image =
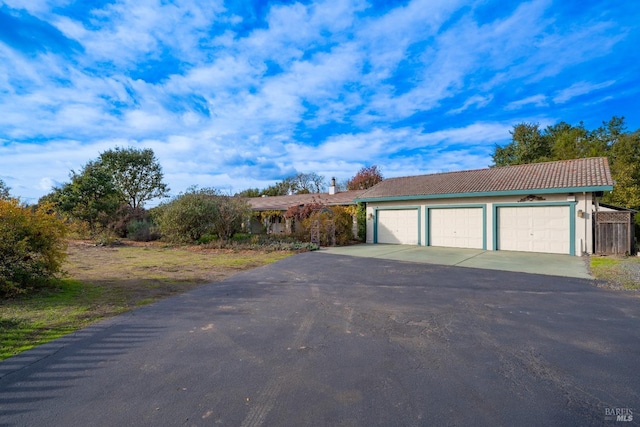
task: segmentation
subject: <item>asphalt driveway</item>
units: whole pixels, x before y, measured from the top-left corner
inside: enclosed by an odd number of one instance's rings
[[[630,425],[640,420],[640,376],[637,369],[640,352],[640,300],[636,294],[599,289],[588,280],[313,253],[300,254],[109,320],[0,363],[0,425],[95,426],[134,425],[139,426],[192,425],[269,426],[574,425]],[[634,420],[623,424],[615,422],[616,412]]]

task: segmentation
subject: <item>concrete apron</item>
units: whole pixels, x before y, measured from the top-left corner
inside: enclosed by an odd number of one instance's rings
[[[403,261],[488,269],[549,275],[587,279],[594,279],[589,273],[585,260],[581,257],[566,255],[522,252],[500,251],[488,251],[477,249],[411,246],[405,245],[371,244],[361,244],[350,246],[321,248],[320,253],[387,259]]]

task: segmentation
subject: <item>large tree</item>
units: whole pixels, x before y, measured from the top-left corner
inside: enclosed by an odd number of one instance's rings
[[[308,173],[299,173],[292,177],[290,179],[293,185],[293,191],[297,194],[319,193],[325,190],[326,185],[325,182],[325,177],[314,172],[310,172]]]
[[[167,197],[169,190],[168,186],[163,182],[163,175],[162,168],[151,149],[141,149],[117,147],[101,153],[98,161],[110,172],[114,184],[120,193],[124,202],[134,209],[143,206],[145,202],[160,197]]]
[[[11,198],[10,197],[10,192],[11,188],[6,185],[4,181],[0,178],[0,200],[7,199]]]
[[[494,166],[501,166],[589,157],[608,156],[620,137],[626,133],[624,118],[614,117],[608,122],[603,122],[602,126],[592,130],[586,129],[583,123],[573,126],[565,122],[560,122],[540,130],[539,124],[527,123],[516,124],[511,132],[512,138],[510,143],[504,146],[496,146],[492,155]]]
[[[589,137],[589,133],[582,123],[577,126],[573,126],[565,122],[561,122],[546,128],[544,137],[551,142],[551,154],[548,158],[560,160],[588,157],[589,146],[586,142]]]
[[[501,166],[548,161],[604,156],[608,157],[613,178],[616,183],[613,192],[605,195],[604,200],[617,205],[636,209],[640,208],[640,130],[628,133],[623,117],[613,117],[595,129],[589,130],[581,123],[575,126],[562,122],[549,126],[541,131],[538,124],[522,123],[514,126],[511,142],[504,147],[496,146],[493,155],[494,166]]]
[[[39,202],[39,205],[46,201],[53,202],[59,211],[77,220],[87,222],[92,232],[112,221],[120,203],[121,195],[114,185],[111,174],[101,163],[93,161],[86,164],[80,172],[71,171],[71,181],[55,189],[48,195],[43,197]]]
[[[516,124],[511,132],[512,139],[511,143],[504,147],[496,146],[493,156],[493,161],[496,166],[501,166],[523,164],[544,161],[550,158],[552,149],[549,139],[545,137],[539,128],[539,124],[529,123]]]
[[[246,189],[235,195],[245,197],[274,196],[281,196],[291,194],[298,194],[319,193],[326,190],[325,177],[314,172],[308,173],[300,173],[287,177],[280,181],[262,190],[254,189]]]
[[[259,188],[250,188],[240,191],[242,192],[236,193],[235,192],[235,196],[242,197],[259,197],[261,196],[261,192]]]
[[[383,180],[383,177],[380,171],[376,165],[366,167],[362,167],[352,178],[348,180],[347,185],[346,184],[348,190],[363,190],[372,187]]]
[[[286,195],[293,192],[293,188],[294,188],[291,177],[288,177],[264,189],[260,192],[260,196],[264,195],[267,196],[279,196]]]
[[[616,183],[612,192],[608,195],[607,200],[614,204],[636,209],[640,209],[640,129],[632,133],[627,133],[620,135],[613,146],[609,157],[612,161],[612,175]],[[636,215],[636,220],[640,225],[640,215]]]

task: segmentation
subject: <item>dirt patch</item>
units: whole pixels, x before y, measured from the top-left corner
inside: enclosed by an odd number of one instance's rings
[[[99,246],[89,241],[74,241],[69,242],[68,253],[69,257],[65,267],[68,276],[81,282],[97,286],[104,295],[106,304],[130,307],[187,291],[201,285],[220,281],[238,272],[268,264],[291,255],[289,252],[240,251],[207,249],[196,247],[174,247],[158,242],[122,242],[113,246]]]

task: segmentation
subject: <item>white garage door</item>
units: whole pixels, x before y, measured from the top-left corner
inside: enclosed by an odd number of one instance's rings
[[[429,209],[430,233],[430,246],[436,246],[483,249],[483,210],[480,208],[450,208],[446,209]]]
[[[539,207],[504,207],[498,208],[498,249],[502,250],[570,254],[570,212],[568,206],[541,206]]]
[[[406,210],[379,210],[377,213],[377,243],[405,244],[410,245],[418,245],[418,209]]]

